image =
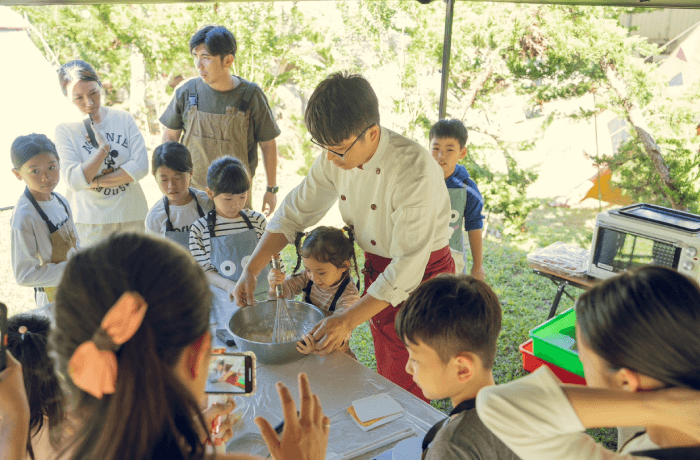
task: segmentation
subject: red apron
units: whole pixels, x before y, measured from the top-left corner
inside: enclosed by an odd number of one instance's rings
[[[377,363],[377,372],[381,375],[425,401],[430,402],[424,396],[422,391],[405,370],[408,359],[408,353],[402,341],[395,332],[395,318],[403,304],[395,307],[389,306],[370,319],[370,328],[372,333]],[[456,268],[448,245],[442,249],[432,252],[428,261],[422,281],[425,281],[441,273],[454,273]],[[386,268],[393,259],[383,257],[365,252],[364,278],[365,286],[364,295],[369,287]]]

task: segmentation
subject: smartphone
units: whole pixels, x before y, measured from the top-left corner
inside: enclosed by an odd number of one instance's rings
[[[8,325],[7,316],[8,312],[7,308],[5,304],[0,302],[0,371],[4,370],[6,366],[6,356]]]
[[[205,390],[207,394],[244,395],[251,395],[255,392],[256,386],[256,377],[255,366],[256,358],[253,352],[240,352],[236,353],[219,353],[211,355],[210,362],[207,370],[208,374]]]

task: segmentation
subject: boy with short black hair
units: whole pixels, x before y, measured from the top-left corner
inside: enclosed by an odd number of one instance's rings
[[[450,223],[453,232],[449,243],[455,263],[457,273],[466,273],[466,253],[461,222],[464,221],[464,230],[467,231],[472,258],[471,275],[483,281],[485,276],[483,268],[482,243],[483,215],[483,198],[475,182],[471,179],[467,169],[457,161],[464,159],[467,153],[466,145],[468,134],[466,127],[460,120],[452,119],[442,119],[433,125],[429,133],[430,147],[431,153],[443,170],[445,180],[450,196],[452,213]]]
[[[424,460],[439,459],[453,459],[514,460],[519,458],[482,424],[475,409],[475,399],[478,392],[483,388],[494,384],[492,371],[497,349],[497,339],[501,329],[501,308],[497,296],[487,284],[471,276],[460,274],[454,275],[442,274],[421,284],[409,298],[397,315],[395,325],[397,334],[404,342],[409,354],[406,370],[421,389],[428,399],[450,398],[454,408],[448,418],[435,425],[426,435],[423,442]]]

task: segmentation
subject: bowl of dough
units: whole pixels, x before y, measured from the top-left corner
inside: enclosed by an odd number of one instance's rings
[[[287,307],[291,318],[296,326],[299,336],[296,340],[284,343],[274,343],[272,338],[277,308],[277,299],[257,303],[239,309],[233,314],[228,323],[229,330],[235,338],[237,346],[243,351],[250,351],[254,352],[258,361],[267,364],[280,364],[294,361],[306,356],[296,350],[296,343],[320,321],[325,317],[323,311],[313,305],[303,302],[286,300]]]

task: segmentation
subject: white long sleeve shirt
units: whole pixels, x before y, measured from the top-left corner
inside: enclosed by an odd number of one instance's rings
[[[317,223],[340,197],[339,208],[344,221],[354,227],[356,241],[364,251],[393,260],[367,291],[371,296],[396,306],[407,299],[409,294],[420,284],[431,253],[447,246],[451,231],[449,227],[450,211],[449,195],[445,186],[443,172],[427,150],[415,142],[385,128],[381,128],[381,137],[375,154],[361,169],[343,170],[337,167],[323,155],[319,156],[300,185],[290,192],[270,221],[267,228],[271,233],[283,233],[291,244],[296,234]]]
[[[147,176],[149,168],[147,152],[144,139],[133,117],[126,111],[106,107],[106,113],[100,125],[106,135],[111,151],[100,167],[96,177],[107,174],[110,168],[114,170],[123,169],[134,181],[117,187],[94,189],[90,189],[81,165],[96,151],[86,138],[87,132],[82,122],[73,122],[63,123],[57,126],[55,136],[56,145],[60,160],[61,177],[67,186],[67,195],[76,223],[87,224],[110,224],[144,220],[148,211],[146,198],[138,181]]]
[[[646,434],[627,443],[619,453],[608,450],[587,434],[584,427],[562,389],[558,380],[549,368],[544,366],[532,374],[507,384],[488,387],[481,390],[477,397],[477,411],[482,422],[516,454],[523,460],[640,460],[649,458],[628,454],[631,452],[660,449]]]
[[[194,189],[198,201],[192,200],[188,204],[180,206],[169,205],[170,211],[170,218],[174,231],[186,232],[189,234],[192,224],[200,218],[197,208],[197,202],[205,214],[213,209],[214,203],[208,197],[206,192]],[[161,197],[153,206],[150,210],[146,218],[146,232],[154,234],[165,235],[166,229],[166,222],[168,217],[165,210],[163,199]]]
[[[23,194],[16,203],[11,219],[11,258],[15,279],[19,285],[33,287],[53,287],[58,285],[67,262],[62,262],[57,264],[51,263],[53,248],[48,227],[32,204]],[[50,201],[38,201],[39,205],[52,223],[58,224],[64,221],[66,217],[65,209],[55,196]],[[71,218],[57,231],[61,232],[72,231],[77,239],[77,233],[73,222]],[[66,202],[65,198],[57,194]]]

